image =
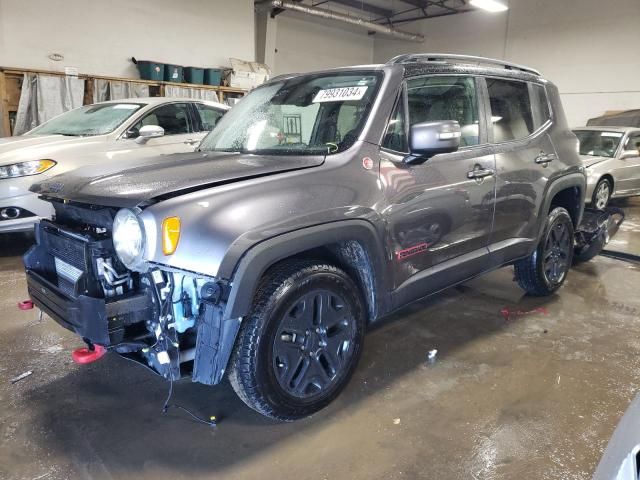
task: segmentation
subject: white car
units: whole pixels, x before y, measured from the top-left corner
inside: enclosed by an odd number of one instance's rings
[[[0,138],[0,233],[32,230],[34,224],[43,218],[51,218],[53,211],[50,203],[39,200],[36,194],[28,191],[32,183],[82,166],[115,161],[137,162],[142,159],[175,153],[192,151],[229,108],[223,104],[201,100],[160,97],[131,99],[103,102],[74,109],[52,119],[21,136]]]

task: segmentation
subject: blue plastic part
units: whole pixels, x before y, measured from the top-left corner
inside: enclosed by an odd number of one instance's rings
[[[194,277],[188,276],[178,273],[173,273],[174,284],[173,301],[174,322],[175,330],[179,333],[183,333],[190,328],[194,327],[199,307],[199,290],[206,281],[203,279],[198,279]],[[191,301],[191,317],[185,316],[185,308],[181,300],[184,294],[188,295]]]

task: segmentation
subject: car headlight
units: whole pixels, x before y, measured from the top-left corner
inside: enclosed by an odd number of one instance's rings
[[[11,178],[35,175],[42,173],[52,168],[56,165],[56,162],[50,159],[43,159],[41,160],[27,161],[4,166],[0,166],[0,179],[5,178]]]
[[[141,271],[145,270],[144,254],[145,248],[145,235],[144,226],[134,211],[127,209],[120,209],[115,216],[113,226],[113,242],[116,253],[123,264],[130,270]]]

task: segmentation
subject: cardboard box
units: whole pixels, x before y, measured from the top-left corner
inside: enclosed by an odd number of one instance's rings
[[[232,87],[241,88],[250,90],[260,85],[269,79],[271,73],[269,68],[267,65],[256,62],[250,62],[233,58],[229,58],[233,69],[229,79],[229,85]]]

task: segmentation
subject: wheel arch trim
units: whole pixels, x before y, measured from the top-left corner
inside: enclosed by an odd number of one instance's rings
[[[574,228],[580,224],[584,210],[584,203],[586,191],[586,179],[582,173],[570,173],[555,180],[550,184],[546,192],[544,201],[539,212],[538,223],[538,236],[533,248],[534,250],[542,237],[544,230],[544,224],[549,214],[553,199],[561,192],[573,188],[578,188],[580,197],[578,203],[576,213],[576,218],[574,218]]]
[[[377,317],[389,310],[389,292],[385,276],[386,261],[385,252],[380,235],[373,224],[365,220],[352,220],[343,220],[309,227],[281,234],[261,242],[248,249],[236,265],[224,313],[224,318],[237,318],[246,316],[249,312],[255,291],[260,280],[269,267],[282,260],[313,249],[350,241],[355,241],[361,244],[368,256],[373,276],[373,283],[375,290],[375,311]],[[361,286],[361,279],[354,278],[357,284]],[[362,292],[368,304],[367,292]]]

